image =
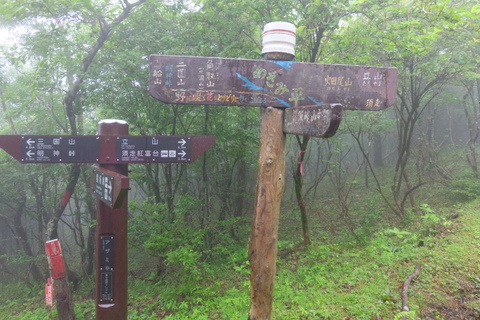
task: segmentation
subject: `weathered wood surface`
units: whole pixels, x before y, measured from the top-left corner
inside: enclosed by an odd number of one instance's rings
[[[128,245],[127,241],[128,219],[128,195],[124,195],[122,202],[118,208],[112,208],[97,198],[96,233],[96,320],[126,320],[128,316],[128,281],[128,256],[127,251]],[[111,137],[114,142],[116,136],[128,136],[128,124],[120,122],[101,122],[99,125],[99,134],[105,138]],[[128,164],[100,164],[100,168],[111,171],[123,176],[128,177]]]
[[[335,134],[339,126],[342,119],[342,106],[339,104],[333,104],[331,105],[319,105],[300,107],[294,107],[285,109],[284,124],[283,129],[283,133],[316,137],[329,138]]]
[[[285,134],[282,133],[284,110],[268,107],[265,111],[261,120],[261,139],[260,144],[259,167],[257,180],[254,217],[253,216],[248,250],[251,273],[251,295],[249,320],[265,320],[271,318],[273,292],[276,268],[278,229],[281,200],[284,188],[285,170]]]
[[[398,73],[396,68],[352,65],[305,63],[290,61],[255,60],[181,56],[151,55],[150,60],[150,69],[149,92],[154,98],[167,103],[227,106],[226,105],[288,108],[301,106],[318,105],[324,103],[341,103],[345,109],[360,110],[382,110],[395,103]]]

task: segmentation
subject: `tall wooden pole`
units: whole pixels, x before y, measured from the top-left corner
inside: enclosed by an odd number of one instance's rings
[[[266,320],[271,318],[273,291],[276,269],[278,230],[280,207],[284,187],[285,171],[285,135],[282,130],[284,110],[268,107],[263,114],[261,122],[261,135],[258,176],[257,180],[254,217],[253,217],[248,250],[251,275],[251,288],[249,320]]]
[[[273,293],[276,270],[278,231],[281,201],[284,189],[285,171],[285,146],[286,136],[283,131],[284,110],[271,107],[262,109],[260,146],[259,157],[259,166],[257,179],[254,216],[252,222],[248,251],[250,265],[251,279],[250,308],[248,320],[271,320]],[[264,59],[271,60],[293,60],[294,55],[290,52],[279,52],[273,51],[265,52],[265,35],[268,31],[266,26],[264,33]],[[272,47],[278,48],[274,42]],[[287,33],[288,30],[281,30]]]
[[[119,208],[115,209],[109,206],[100,200],[97,200],[96,237],[96,320],[127,320],[127,285],[128,265],[127,254],[128,196],[125,196],[122,204]],[[117,120],[106,120],[99,123],[99,136],[105,136],[106,148],[115,148],[116,140],[116,136],[128,136],[128,125],[126,122]],[[100,167],[123,175],[128,177],[128,164],[108,164],[109,159],[101,159]]]

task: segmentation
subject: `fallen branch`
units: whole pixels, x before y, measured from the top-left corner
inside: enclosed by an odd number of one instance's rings
[[[404,281],[403,288],[401,296],[402,296],[402,312],[409,312],[408,293],[409,287],[412,280],[414,278],[419,275],[421,269],[421,265],[417,263],[415,267],[414,272],[408,276],[406,280]],[[405,315],[402,319],[403,320],[405,319]]]

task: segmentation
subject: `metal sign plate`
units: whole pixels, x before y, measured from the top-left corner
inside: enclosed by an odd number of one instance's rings
[[[101,235],[100,238],[101,245],[100,252],[100,260],[99,264],[100,268],[100,279],[101,283],[100,288],[100,301],[104,303],[109,301],[110,303],[114,301],[113,292],[113,274],[114,270],[113,259],[114,237],[110,235]]]
[[[116,156],[117,162],[132,163],[143,163],[147,162],[162,163],[184,163],[191,162],[191,137],[174,136],[156,137],[155,136],[145,137],[126,136],[124,137],[117,137]]]
[[[53,279],[57,280],[65,277],[66,275],[65,267],[60,243],[58,239],[50,240],[45,242],[45,249],[52,276]]]
[[[33,135],[29,136],[13,135],[0,135],[0,147],[21,163],[99,163],[104,164],[127,163],[189,163],[194,161],[209,149],[215,145],[215,137],[206,135],[196,136],[127,136],[123,137],[109,136],[61,136]]]
[[[46,240],[45,245],[46,255],[49,257],[55,256],[62,255],[62,251],[60,243],[58,239],[55,239],[47,241]]]
[[[94,182],[95,182],[93,191],[95,197],[96,197],[111,207],[113,207],[113,199],[114,191],[113,193],[114,185],[114,177],[103,172],[99,170],[94,170]]]
[[[36,135],[32,136],[22,136],[21,141],[21,161],[25,163],[91,163],[98,162],[98,138],[95,136],[43,136]]]
[[[334,103],[342,104],[344,109],[365,110],[381,110],[393,104],[396,98],[397,68],[346,65],[305,63],[286,61],[254,60],[196,57],[153,55],[150,58],[150,76],[149,91],[153,97],[166,103],[214,105],[294,107]]]

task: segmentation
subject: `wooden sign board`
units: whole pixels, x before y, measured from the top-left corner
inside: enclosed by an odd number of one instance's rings
[[[382,110],[394,104],[396,96],[397,68],[348,65],[306,63],[287,61],[254,60],[177,56],[151,55],[150,60],[150,74],[149,91],[153,97],[165,103],[211,105],[290,107],[296,107],[336,103],[341,104],[344,109],[361,110]]]
[[[287,134],[306,135],[316,137],[329,138],[335,134],[339,126],[342,119],[342,106],[338,104],[333,104],[331,105],[320,105],[301,107],[294,107],[285,109],[283,132]]]
[[[93,192],[94,196],[109,206],[113,208],[117,208],[121,206],[124,200],[127,195],[129,188],[129,179],[128,177],[112,171],[108,170],[104,168],[93,168]]]

